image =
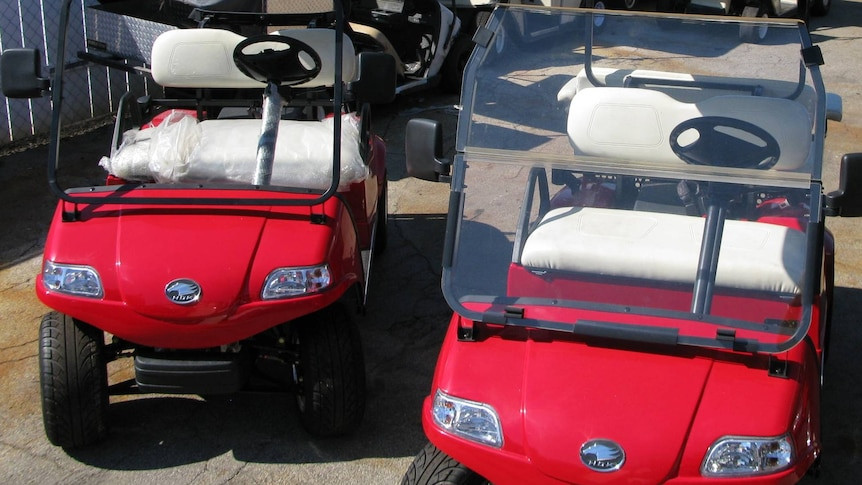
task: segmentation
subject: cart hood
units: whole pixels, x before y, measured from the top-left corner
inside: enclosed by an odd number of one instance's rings
[[[553,345],[531,342],[525,355],[524,432],[526,453],[543,473],[568,482],[587,483],[597,479],[600,472],[588,469],[581,456],[592,452],[601,460],[611,460],[616,455],[625,459],[622,468],[612,474],[614,483],[658,483],[671,474],[680,457],[710,375],[713,361],[578,345],[578,352],[558,351]],[[609,440],[620,447],[621,452],[588,445],[595,440]],[[552,376],[554,384],[549,383],[548,376]]]
[[[154,318],[177,319],[199,318],[227,313],[232,305],[237,305],[246,285],[249,267],[266,221],[263,217],[220,215],[202,219],[200,215],[187,214],[154,215],[133,213],[120,216],[118,223],[117,240],[118,284],[122,300],[138,312]],[[168,285],[177,280],[184,280],[197,285],[201,292],[199,303],[188,305],[177,304],[167,296]]]
[[[218,321],[242,304],[259,299],[264,276],[277,267],[316,264],[324,259],[320,253],[326,251],[331,233],[326,226],[309,224],[307,208],[294,208],[275,214],[265,210],[173,210],[161,213],[139,209],[125,210],[116,220],[116,276],[120,299],[136,312],[149,317],[178,322],[201,323]],[[259,252],[261,246],[270,246],[273,238],[281,239],[285,252]],[[183,292],[195,292],[195,285],[200,292],[198,302],[185,305]],[[303,244],[287,246],[291,235],[302,234]]]

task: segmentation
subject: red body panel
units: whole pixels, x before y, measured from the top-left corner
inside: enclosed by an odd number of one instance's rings
[[[425,432],[437,447],[496,484],[519,483],[699,483],[706,480],[700,476],[700,467],[710,445],[722,436],[778,436],[791,429],[798,453],[795,466],[785,472],[755,479],[730,480],[726,483],[795,483],[819,454],[819,365],[813,345],[804,342],[779,357],[791,363],[788,379],[768,376],[769,356],[754,356],[709,350],[671,350],[631,346],[605,347],[558,338],[545,331],[511,329],[477,342],[459,342],[456,337],[460,316],[452,319],[439,359],[432,388],[457,397],[490,404],[499,414],[504,435],[504,447],[499,450],[444,433],[431,421],[431,396],[425,400],[422,417]],[[596,438],[614,439],[626,450],[626,465],[611,474],[591,471],[579,461],[579,448],[586,440]]]
[[[45,246],[44,258],[53,262],[90,266],[99,273],[105,293],[102,299],[79,297],[48,291],[37,277],[36,291],[41,301],[50,307],[138,345],[171,348],[202,348],[229,344],[330,305],[350,287],[364,282],[360,250],[371,247],[370,232],[376,213],[376,201],[385,186],[385,149],[380,139],[375,136],[370,158],[371,176],[318,206],[237,207],[228,203],[224,206],[166,206],[128,205],[74,206],[60,201]],[[261,301],[260,294],[267,275],[276,268],[309,266],[328,263],[333,284],[321,293],[281,300]],[[178,278],[191,278],[200,284],[203,293],[197,304],[185,306],[174,304],[165,296],[165,285]],[[258,191],[207,191],[208,197],[261,197]],[[147,193],[155,196],[194,197],[195,189]],[[77,210],[77,221],[63,221],[63,211]],[[267,192],[267,196],[284,198],[309,196]],[[322,223],[311,215],[324,216]]]

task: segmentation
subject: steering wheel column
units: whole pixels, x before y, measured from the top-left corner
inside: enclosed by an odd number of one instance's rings
[[[307,82],[316,77],[321,72],[321,60],[318,54],[307,44],[291,37],[272,35],[252,36],[239,43],[234,50],[233,59],[238,69],[251,78],[266,84],[263,96],[262,128],[259,138],[256,159],[256,166],[252,181],[254,185],[270,185],[282,107],[285,101],[280,90],[285,85],[285,92],[289,94],[289,87]]]
[[[739,119],[714,116],[707,116],[684,121],[672,130],[669,141],[673,152],[688,164],[737,169],[769,169],[778,162],[780,155],[779,144],[770,133],[756,125]],[[695,314],[706,314],[710,312],[716,277],[723,230],[730,202],[735,192],[734,186],[710,181],[703,199],[707,201],[706,216],[691,304],[691,312]],[[689,186],[681,184],[677,189],[681,199],[691,198]]]

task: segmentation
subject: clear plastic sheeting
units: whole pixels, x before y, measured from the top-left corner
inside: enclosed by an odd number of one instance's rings
[[[199,123],[194,117],[181,112],[175,112],[154,128],[127,131],[119,148],[109,157],[102,158],[100,165],[113,175],[129,181],[153,180],[160,183],[238,183],[251,184],[257,166],[257,150],[262,120],[207,120]],[[332,175],[333,117],[319,121],[304,121],[284,120],[280,122],[271,179],[272,185],[320,190],[326,190],[331,183]],[[368,171],[359,150],[359,123],[354,115],[342,115],[341,163],[340,188],[367,177]]]

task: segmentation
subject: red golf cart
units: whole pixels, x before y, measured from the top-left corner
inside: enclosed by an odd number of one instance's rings
[[[134,359],[133,392],[211,394],[241,391],[252,382],[272,383],[274,388],[293,390],[303,426],[314,435],[328,436],[349,432],[358,425],[364,413],[365,377],[360,335],[351,315],[363,308],[373,255],[386,245],[386,193],[385,144],[369,131],[369,103],[391,101],[396,86],[390,57],[373,53],[358,55],[342,30],[343,16],[335,1],[335,11],[274,15],[198,11],[202,28],[167,29],[152,40],[151,65],[138,65],[80,52],[77,57],[151,76],[156,85],[145,98],[126,94],[120,103],[110,156],[100,162],[108,171],[103,183],[82,187],[66,187],[60,136],[64,93],[64,69],[56,68],[51,81],[39,78],[40,54],[32,49],[7,50],[2,57],[2,90],[7,97],[35,97],[50,90],[54,109],[48,162],[49,186],[60,198],[45,246],[43,268],[35,287],[41,301],[54,310],[40,323],[39,360],[45,431],[51,443],[72,449],[106,438],[109,389],[105,363],[125,356]],[[65,41],[61,35],[55,66],[67,66]],[[65,1],[60,25],[66,26],[76,3]],[[284,29],[264,34],[274,24]]]
[[[658,16],[605,10],[602,30],[594,30],[593,10],[498,7],[476,38],[479,42],[465,73],[454,160],[442,160],[439,124],[426,120],[410,120],[406,141],[408,173],[418,178],[451,182],[450,209],[443,256],[442,292],[454,311],[420,417],[430,443],[418,454],[403,478],[406,484],[457,483],[531,484],[550,483],[793,483],[817,468],[821,454],[820,385],[828,345],[835,245],[823,222],[827,215],[859,216],[862,154],[844,156],[840,189],[824,196],[821,178],[826,119],[840,120],[840,99],[825,92],[819,69],[823,59],[800,21],[769,20],[770,44],[742,43],[736,18]],[[504,39],[510,26],[546,22],[549,16],[570,27],[521,49]]]

